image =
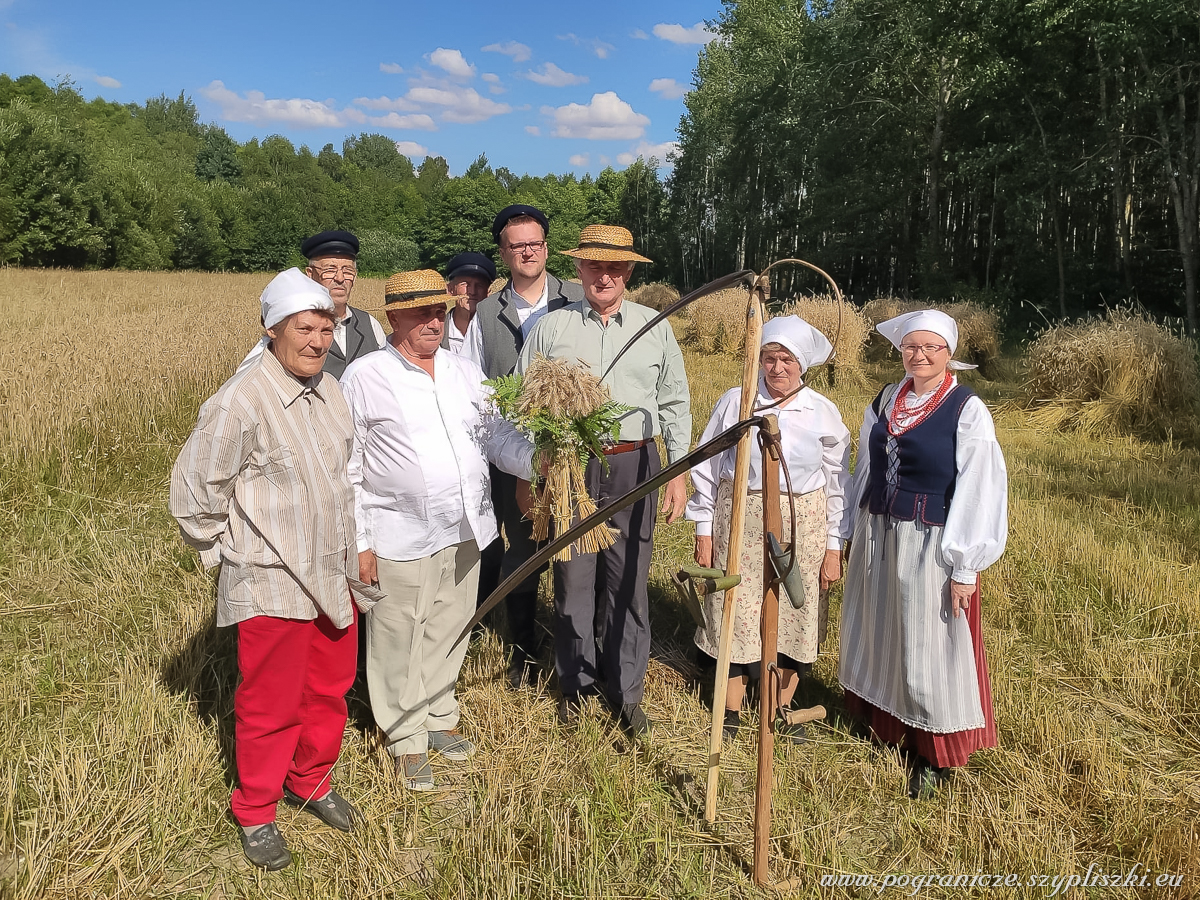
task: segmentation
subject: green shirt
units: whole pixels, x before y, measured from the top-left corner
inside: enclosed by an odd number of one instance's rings
[[[620,441],[635,441],[663,435],[669,464],[687,454],[691,435],[690,397],[682,355],[669,323],[664,320],[638,340],[604,379],[615,401],[633,408],[621,418]],[[624,299],[605,325],[586,299],[544,315],[533,328],[523,347],[516,371],[523,374],[536,355],[581,362],[599,377],[632,336],[657,314],[651,309]]]

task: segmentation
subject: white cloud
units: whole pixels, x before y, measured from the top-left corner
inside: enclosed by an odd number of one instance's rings
[[[94,81],[103,87],[113,89],[122,87],[122,83],[116,79],[109,76],[95,76]]]
[[[385,111],[400,111],[404,112],[415,111],[420,108],[416,104],[402,97],[393,99],[386,96],[372,99],[364,97],[357,98],[352,101],[355,105],[360,106],[366,109]]]
[[[671,78],[658,78],[653,80],[649,85],[649,90],[654,93],[658,93],[663,99],[672,100],[681,98],[687,93],[688,89],[686,86],[680,84]]]
[[[508,42],[490,44],[481,48],[483,52],[495,52],[512,57],[513,62],[519,63],[528,60],[531,56],[531,48],[524,44],[514,41],[506,41]]]
[[[569,164],[575,167],[580,167],[587,166],[589,162],[589,154],[584,153],[582,154],[576,154],[569,157]]]
[[[458,123],[471,123],[483,121],[494,116],[511,112],[512,108],[507,104],[499,103],[481,96],[473,88],[453,87],[436,87],[422,86],[413,88],[405,95],[407,99],[419,104],[441,108],[441,120]]]
[[[490,93],[496,95],[506,93],[507,89],[502,85],[500,77],[493,73],[484,73],[481,77],[484,82],[488,84],[488,89]]]
[[[632,151],[618,154],[616,158],[619,165],[631,165],[640,157],[648,161],[653,157],[661,167],[670,167],[671,163],[668,159],[668,155],[678,151],[678,142],[670,141],[657,144],[651,144],[642,140]]]
[[[647,116],[635,112],[632,107],[614,92],[595,93],[587,105],[573,103],[556,108],[547,106],[542,108],[542,113],[552,118],[554,125],[553,136],[558,137],[597,140],[629,140],[641,138],[650,120]]]
[[[389,74],[402,74],[404,70],[398,63],[380,63],[379,68],[381,72]]]
[[[611,161],[610,157],[603,154],[599,156],[599,161],[600,165],[606,166],[610,165]]]
[[[641,29],[635,29],[630,35],[631,38],[639,40],[647,40],[649,37],[646,32]]]
[[[569,33],[562,35],[557,35],[557,39],[571,42],[575,45],[588,47],[599,59],[606,59],[611,51],[616,49],[614,45],[608,43],[598,39],[589,39],[581,38],[573,33]]]
[[[369,122],[376,127],[395,129],[437,131],[437,126],[431,116],[423,113],[417,114],[402,115],[392,111],[385,116],[375,116],[369,117]]]
[[[475,75],[475,67],[469,64],[458,49],[450,49],[438,48],[429,55],[429,61],[435,66],[441,69],[454,78],[468,80]]]
[[[527,125],[524,129],[526,133],[536,137],[541,135],[541,131],[539,127],[535,125]]]
[[[424,146],[415,142],[409,141],[397,141],[395,144],[398,151],[403,155],[411,157],[423,157],[428,155],[428,149]]]
[[[653,26],[653,34],[660,39],[679,44],[708,44],[719,36],[710,30],[701,22],[687,28],[679,24],[660,23]]]
[[[220,106],[222,118],[231,121],[260,123],[277,122],[299,127],[336,127],[343,124],[345,118],[327,103],[300,98],[290,99],[269,99],[260,91],[247,91],[243,97],[225,87],[223,81],[215,80],[199,91],[202,96]]]
[[[531,70],[525,73],[524,77],[531,81],[545,86],[560,87],[584,83],[588,82],[588,77],[566,72],[551,62],[546,62],[542,68],[541,72]]]

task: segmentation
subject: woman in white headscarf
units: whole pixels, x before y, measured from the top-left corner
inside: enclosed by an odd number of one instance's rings
[[[802,376],[810,367],[828,362],[833,350],[825,336],[796,315],[768,320],[762,334],[760,376],[755,407],[769,406],[783,400],[772,412],[778,416],[782,447],[790,475],[797,517],[794,542],[805,589],[804,605],[797,610],[785,598],[779,603],[778,664],[782,672],[782,705],[787,706],[792,700],[800,673],[809,672],[825,634],[827,588],[841,577],[841,529],[850,436],[834,403],[802,383]],[[740,711],[748,681],[761,673],[762,536],[761,449],[753,439],[744,537],[725,713],[725,734],[732,739],[740,723]],[[696,490],[687,507],[686,518],[696,523],[695,558],[698,565],[726,567],[736,449],[732,449],[695,467],[691,473]],[[704,614],[709,627],[696,630],[695,641],[700,653],[715,660],[720,640],[723,593],[708,595]],[[719,399],[701,439],[702,444],[738,421],[741,387],[732,389]],[[780,481],[783,543],[792,540],[790,507],[782,471]],[[796,742],[804,739],[803,727],[779,724],[775,732]]]
[[[900,351],[907,376],[898,384],[886,385],[865,411],[843,536],[852,535],[842,609],[839,678],[845,689],[848,711],[863,716],[879,739],[902,748],[910,763],[909,796],[929,797],[974,750],[996,746],[997,738],[980,624],[979,573],[1001,557],[1007,538],[1007,472],[991,416],[981,398],[955,378],[954,371],[975,367],[953,360],[958,334],[955,320],[937,310],[910,312],[876,326]]]

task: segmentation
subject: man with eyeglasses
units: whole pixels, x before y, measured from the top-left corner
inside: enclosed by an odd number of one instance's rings
[[[360,246],[358,238],[348,231],[333,230],[322,232],[305,240],[299,249],[308,260],[305,274],[328,290],[334,303],[335,324],[333,339],[322,370],[340,379],[347,366],[356,359],[383,346],[386,336],[379,322],[366,311],[348,306],[357,273],[356,259]],[[238,374],[249,366],[265,350],[268,340],[265,336],[248,354],[238,368]]]
[[[510,278],[501,290],[480,302],[464,337],[462,355],[476,362],[488,378],[512,374],[525,341],[536,323],[546,313],[584,299],[582,286],[564,281],[547,272],[549,222],[544,213],[535,207],[517,204],[502,209],[494,219],[492,231],[503,264],[509,268]],[[516,502],[517,479],[493,466],[490,471],[493,503],[508,546],[506,551],[500,538],[484,551],[481,563],[479,597],[481,601],[491,594],[497,585],[535,552],[530,522],[524,518]],[[535,619],[538,584],[541,572],[532,575],[505,599],[512,648],[507,674],[508,685],[517,690],[533,675],[533,667],[540,648]]]

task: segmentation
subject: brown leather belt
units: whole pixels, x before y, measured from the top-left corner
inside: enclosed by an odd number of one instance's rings
[[[602,447],[602,453],[605,455],[613,455],[628,452],[639,449],[653,442],[653,439],[646,439],[636,441],[622,442]]]

